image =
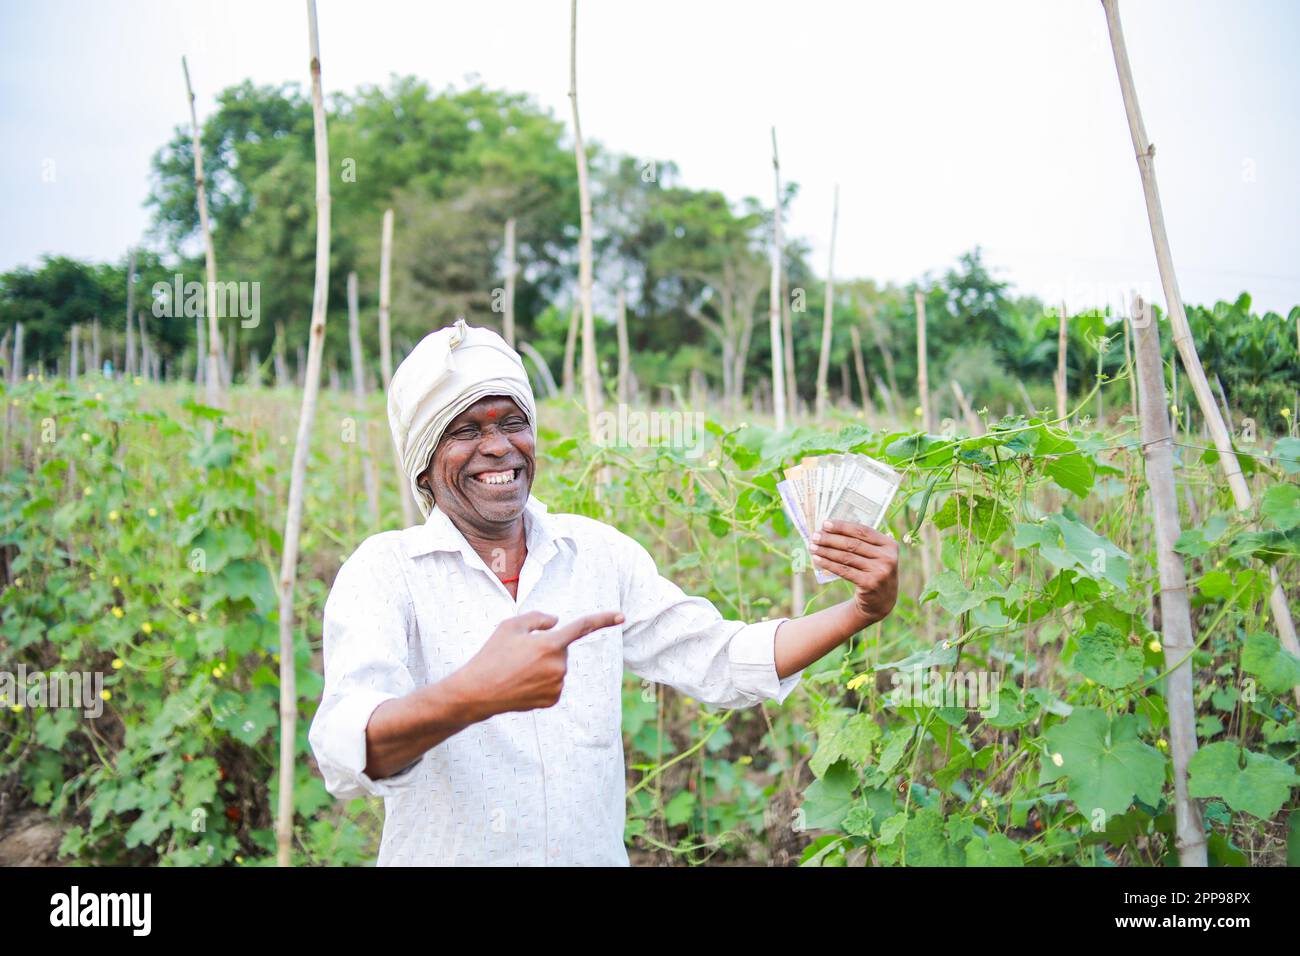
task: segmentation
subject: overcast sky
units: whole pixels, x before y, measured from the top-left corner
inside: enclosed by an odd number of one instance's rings
[[[836,273],[902,282],[949,266],[961,252],[981,243],[998,275],[1026,291],[1079,308],[1112,300],[1128,287],[1157,288],[1151,235],[1099,0],[844,2],[747,2],[582,0],[579,30],[579,87],[584,133],[615,151],[677,161],[686,184],[771,200],[770,126],[778,127],[783,174],[801,186],[788,231],[811,242],[818,274],[825,272],[834,183],[842,195]],[[247,78],[261,84],[309,80],[305,5],[291,0],[0,2],[0,270],[35,263],[44,252],[115,261],[144,233],[150,158],[188,118],[179,59],[187,54],[202,116],[214,109],[217,91]],[[1258,306],[1284,312],[1300,300],[1300,4],[1286,0],[1122,0],[1123,24],[1159,178],[1178,277],[1186,300],[1207,303],[1249,290]],[[323,78],[329,92],[387,81],[391,73],[419,75],[439,89],[475,73],[491,86],[527,92],[568,122],[568,4],[565,0],[421,2],[319,0]]]

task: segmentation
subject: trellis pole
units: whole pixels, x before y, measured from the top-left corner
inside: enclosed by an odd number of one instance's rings
[[[1146,476],[1154,518],[1159,581],[1163,654],[1167,664],[1176,664],[1168,675],[1166,694],[1175,785],[1175,840],[1181,866],[1207,866],[1207,849],[1200,807],[1188,793],[1188,763],[1197,751],[1195,703],[1193,697],[1192,661],[1193,643],[1189,596],[1183,557],[1175,550],[1180,531],[1173,463],[1173,438],[1166,403],[1157,325],[1146,310],[1137,309],[1129,322],[1132,328],[1137,362],[1140,418]]]
[[[330,198],[328,144],[322,89],[317,20],[315,0],[307,0],[316,166],[316,255],[312,315],[303,395],[293,459],[279,584],[280,596],[280,744],[279,797],[276,823],[277,865],[284,867],[291,865],[291,845],[293,825],[297,706],[293,604],[307,461],[318,396],[328,298],[330,259]]]
[[[1176,277],[1154,167],[1155,146],[1148,141],[1140,110],[1121,25],[1117,0],[1101,0],[1107,20],[1112,48],[1132,141],[1141,177],[1159,272],[1166,299],[1174,341],[1203,418],[1218,452],[1220,464],[1238,511],[1252,510],[1252,495],[1242,472],[1225,423],[1214,400],[1193,339]],[[1270,606],[1280,642],[1291,655],[1300,656],[1300,647],[1287,596],[1280,582],[1276,568],[1269,568],[1273,587],[1270,597]],[[1300,684],[1292,690],[1300,704]]]

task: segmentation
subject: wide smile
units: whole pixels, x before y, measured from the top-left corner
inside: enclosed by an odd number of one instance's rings
[[[523,473],[523,467],[519,468],[481,472],[475,475],[469,476],[474,483],[484,489],[513,489],[517,487]]]

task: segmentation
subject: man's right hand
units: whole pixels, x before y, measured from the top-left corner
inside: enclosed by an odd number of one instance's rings
[[[578,618],[560,627],[556,616],[534,611],[505,620],[497,627],[484,645],[464,667],[462,676],[474,684],[476,695],[492,714],[551,707],[559,700],[567,670],[567,650],[569,645],[591,632],[624,622],[622,613],[614,611],[598,612]]]

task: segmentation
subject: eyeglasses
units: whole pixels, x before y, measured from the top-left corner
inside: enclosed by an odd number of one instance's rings
[[[459,427],[453,431],[445,433],[440,440],[439,444],[455,442],[460,443],[478,442],[485,436],[485,429],[477,424],[471,423]],[[519,416],[509,416],[497,425],[488,427],[506,434],[513,434],[525,431],[531,427],[529,422],[526,418]]]

